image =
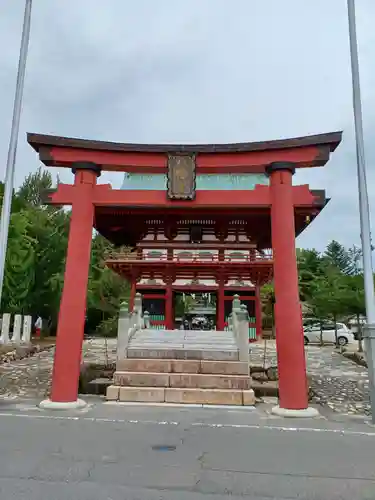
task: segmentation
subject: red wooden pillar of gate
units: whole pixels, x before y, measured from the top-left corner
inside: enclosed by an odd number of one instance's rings
[[[82,344],[84,336],[88,277],[91,252],[92,232],[94,212],[93,197],[97,179],[101,171],[99,166],[90,162],[80,162],[74,164],[72,170],[75,175],[74,188],[65,271],[63,289],[60,306],[58,322],[50,402],[60,404],[79,404],[78,393],[81,359]]]
[[[225,299],[224,301],[225,295],[224,281],[223,279],[219,279],[218,284],[218,293],[217,314],[217,330],[222,331],[224,330],[225,326]]]
[[[298,277],[295,242],[295,228],[292,179],[295,169],[293,163],[285,162],[276,162],[269,165],[266,170],[270,178],[271,204],[271,224],[274,267],[275,307],[275,319],[279,382],[279,407],[288,410],[305,410],[308,406],[308,396],[302,319],[299,295]]]
[[[256,285],[255,292],[255,311],[256,331],[256,335],[257,339],[260,339],[262,335],[262,306],[260,294],[260,289],[259,285]]]

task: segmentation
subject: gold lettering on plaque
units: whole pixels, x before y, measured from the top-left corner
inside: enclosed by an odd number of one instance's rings
[[[168,160],[168,196],[170,199],[181,200],[191,200],[195,198],[196,184],[196,166],[195,155],[188,155],[180,154],[182,155],[175,154],[177,155],[169,155]]]

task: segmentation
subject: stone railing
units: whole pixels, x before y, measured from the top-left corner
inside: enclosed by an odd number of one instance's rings
[[[137,293],[135,297],[133,311],[128,311],[128,304],[125,300],[121,305],[119,314],[118,325],[117,348],[117,359],[122,359],[127,357],[127,351],[130,340],[134,336],[136,332],[144,328],[149,328],[149,317],[148,313],[145,313],[143,318],[142,311],[142,297],[140,293]]]
[[[232,313],[229,318],[228,324],[229,328],[233,331],[233,335],[235,339],[239,352],[239,360],[249,363],[249,316],[248,311],[246,305],[242,304],[241,303],[238,295],[235,295],[233,300],[232,307]]]
[[[13,322],[13,332],[10,331],[11,319],[11,314],[5,312],[2,316],[1,327],[0,344],[6,345],[11,343],[17,345],[24,344],[28,344],[31,342],[32,322],[32,317],[29,315],[22,316],[21,314],[15,314]]]

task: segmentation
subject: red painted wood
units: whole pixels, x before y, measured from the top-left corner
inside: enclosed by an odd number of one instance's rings
[[[248,212],[250,208],[268,208],[271,202],[269,186],[257,185],[254,190],[197,191],[195,200],[187,201],[174,201],[166,199],[166,191],[140,190],[113,190],[110,185],[96,185],[93,201],[98,207],[109,207],[113,206],[126,208],[136,212],[143,207],[152,208],[153,217],[157,217],[157,209],[164,211],[166,207],[177,209],[198,209],[215,207],[222,208],[223,212],[236,207],[244,209]],[[317,208],[314,204],[314,197],[311,193],[308,185],[293,186],[293,203],[296,207]],[[67,184],[60,184],[55,192],[51,194],[50,203],[58,205],[70,205],[75,195],[75,186]],[[198,216],[203,217],[202,212]]]
[[[81,353],[84,331],[88,279],[94,210],[92,202],[93,188],[96,182],[96,174],[90,171],[77,171],[75,177],[75,197],[72,209],[63,289],[59,314],[52,382],[51,400],[55,402],[73,402],[77,400],[81,358]]]
[[[224,330],[225,322],[225,313],[224,302],[225,298],[224,291],[224,281],[220,280],[218,285],[219,285],[218,289],[217,310],[217,328],[220,332]]]
[[[166,329],[170,330],[174,328],[173,313],[173,296],[172,283],[167,283],[165,298],[165,319]]]
[[[280,149],[273,149],[258,151],[227,153],[198,153],[197,158],[197,173],[256,173],[263,172],[266,165],[275,161],[294,161],[297,167],[307,167],[316,166],[316,162],[320,155],[319,145]],[[45,148],[53,162],[53,166],[66,167],[71,167],[73,162],[82,161],[87,161],[100,164],[105,171],[118,171],[142,173],[165,173],[167,169],[167,153],[124,152],[82,149],[78,148],[54,146]]]
[[[135,279],[132,279],[131,281],[130,300],[129,307],[129,311],[132,312],[134,308],[135,297],[136,293],[136,283]]]
[[[145,299],[161,299],[165,300],[165,294],[142,294],[142,297]],[[138,286],[137,288],[139,288]]]
[[[294,214],[292,188],[292,174],[287,171],[275,171],[271,176],[272,205],[271,209],[272,227],[272,239],[274,255],[274,282],[276,302],[275,307],[275,319],[279,382],[279,406],[286,409],[303,409],[308,407],[308,398],[302,318],[299,296],[295,241]]]
[[[218,292],[218,286],[204,285],[175,285],[175,283],[172,287],[173,291],[180,291],[184,293],[195,292]],[[152,286],[145,284],[137,284],[137,290],[141,291],[145,289],[150,290],[150,289],[159,290],[165,290],[165,285],[152,285]],[[237,291],[239,287],[225,286],[225,291]],[[241,291],[254,291],[256,287],[241,287]],[[250,296],[246,296],[245,299],[248,300],[254,300],[254,297]],[[163,297],[164,295],[155,294],[155,298],[159,297]],[[225,300],[232,300],[232,297],[225,297]],[[146,297],[145,295],[142,296]]]
[[[260,292],[259,286],[257,286],[255,290],[255,308],[256,328],[256,335],[257,339],[262,337],[262,306]]]
[[[314,162],[319,154],[319,150],[317,146],[305,146],[300,148],[280,149],[246,152],[224,153],[214,153],[198,154],[197,161],[198,172],[211,173],[229,173],[264,172],[264,167],[270,163],[277,161],[286,161],[295,162],[297,167],[308,167]]]
[[[72,163],[78,161],[93,162],[102,166],[103,170],[113,171],[140,172],[138,173],[154,172],[154,173],[166,171],[167,165],[167,155],[163,153],[124,152],[120,152],[82,149],[78,148],[64,147],[55,146],[50,148],[49,153],[55,164],[64,167],[71,167]]]
[[[158,209],[174,208],[193,209],[205,207],[221,207],[225,206],[236,207],[242,207],[257,206],[264,207],[270,205],[269,191],[268,187],[259,185],[254,190],[232,191],[196,191],[196,199],[188,201],[180,201],[167,199],[165,191],[149,190],[123,190],[101,189],[96,191],[95,204],[101,206],[146,207],[152,207],[155,217]],[[202,213],[198,215],[202,218]]]

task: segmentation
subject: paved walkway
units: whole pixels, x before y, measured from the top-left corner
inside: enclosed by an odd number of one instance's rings
[[[331,346],[321,347],[308,345],[305,349],[306,355],[307,369],[314,394],[314,402],[327,406],[336,412],[348,414],[370,414],[370,410],[367,369],[344,357]],[[262,365],[264,358],[264,342],[251,345],[251,363]],[[274,341],[266,341],[266,366],[273,366],[277,365],[276,348]]]

